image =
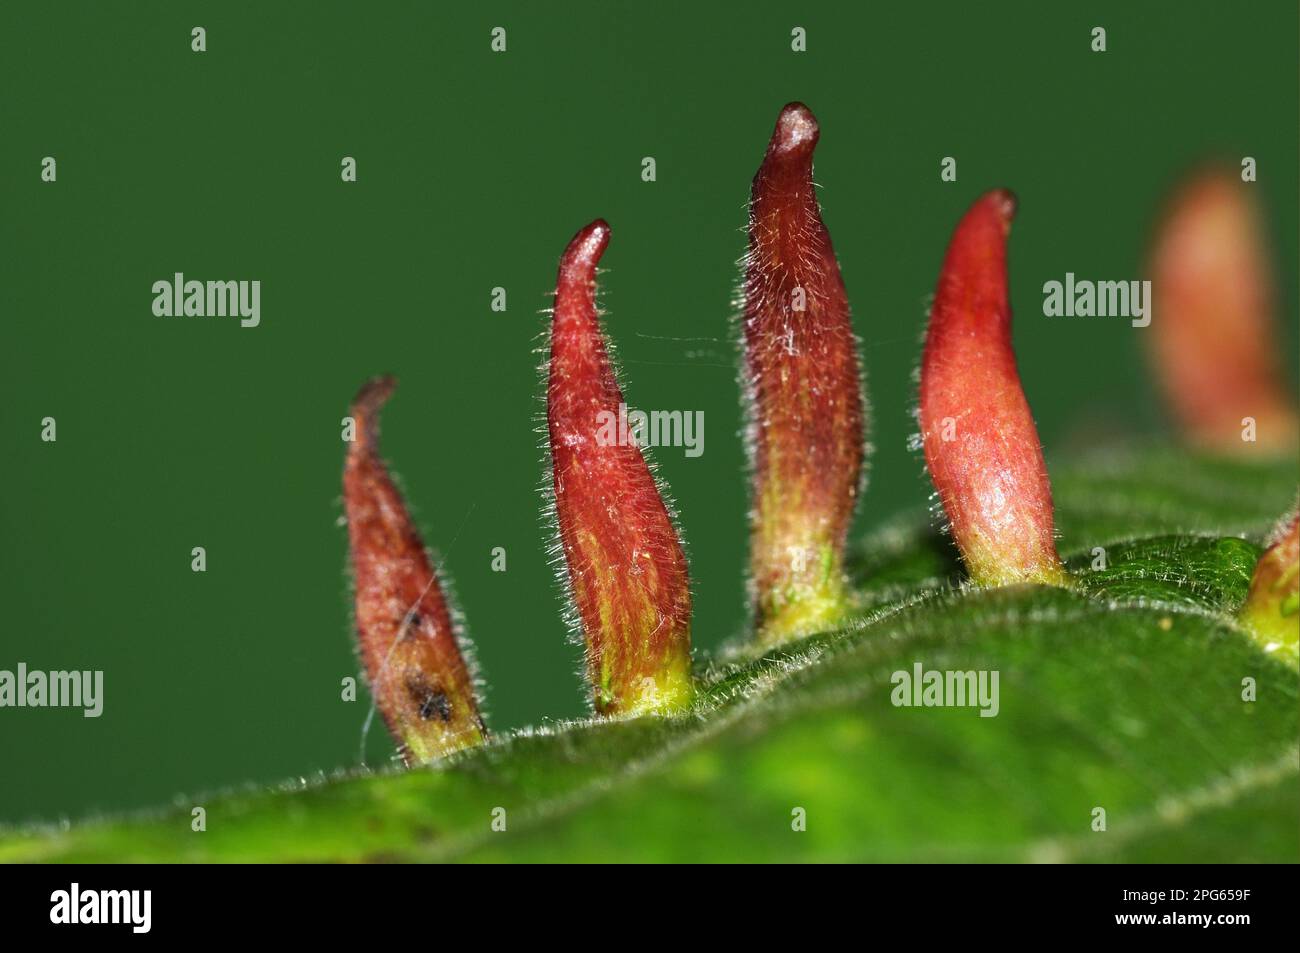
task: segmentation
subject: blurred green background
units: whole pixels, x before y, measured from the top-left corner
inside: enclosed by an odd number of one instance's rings
[[[1297,5],[1113,2],[1070,13],[1046,4],[564,4],[498,3],[480,11],[428,3],[6,4],[0,12],[0,305],[4,318],[2,430],[7,451],[0,519],[0,668],[103,669],[106,709],[96,721],[75,710],[0,709],[0,821],[47,819],[153,804],[238,782],[268,782],[358,763],[368,697],[342,702],[340,680],[354,674],[340,501],[340,418],[363,379],[390,370],[403,382],[385,417],[385,449],[431,546],[442,550],[482,666],[490,724],[500,730],[583,713],[578,650],[567,640],[540,515],[539,340],[558,255],[577,228],[600,215],[613,225],[603,297],[632,406],[705,412],[704,456],[664,448],[655,455],[680,509],[695,578],[697,647],[709,651],[742,631],[746,499],[731,314],[748,188],[781,105],[803,99],[823,124],[816,176],[863,342],[876,449],[858,528],[928,502],[921,460],[906,448],[925,307],[952,224],[981,190],[1006,184],[1022,199],[1010,249],[1018,355],[1050,460],[1095,443],[1149,438],[1165,428],[1134,329],[1123,319],[1044,319],[1040,286],[1051,278],[1138,279],[1153,212],[1179,172],[1209,155],[1254,156],[1274,242],[1289,375],[1297,356]],[[197,279],[261,279],[263,323],[153,317],[151,284],[178,271]],[[372,765],[393,751],[378,721],[366,747]],[[957,157],[958,182],[939,181],[941,157]],[[359,182],[340,182],[341,157],[357,158]],[[39,181],[44,155],[58,158],[57,184]],[[57,418],[58,443],[39,441],[42,417]],[[191,547],[207,548],[208,572],[190,572]],[[208,52],[190,52],[191,27],[206,27]],[[1107,28],[1108,52],[1090,52],[1090,30]],[[492,27],[507,28],[507,53],[490,52]],[[507,288],[508,311],[488,309],[493,286]],[[807,53],[790,51],[792,27],[807,29]],[[490,571],[494,546],[508,551],[508,572]],[[640,180],[642,157],[657,159],[657,182]]]

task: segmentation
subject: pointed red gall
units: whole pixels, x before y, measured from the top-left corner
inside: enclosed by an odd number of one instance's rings
[[[1284,383],[1279,356],[1280,338],[1275,323],[1274,283],[1259,213],[1249,193],[1250,187],[1228,172],[1214,169],[1195,174],[1178,189],[1159,227],[1152,254],[1153,323],[1146,335],[1158,378],[1179,425],[1190,441],[1205,448],[1232,453],[1287,452],[1300,441],[1300,427],[1294,397]]]
[[[356,430],[347,454],[343,480],[360,654],[376,705],[408,764],[417,764],[484,740],[486,732],[479,713],[472,675],[461,652],[457,630],[435,568],[379,453],[379,412],[396,385],[394,379],[387,377],[371,380],[357,395],[350,411]]]
[[[554,506],[560,544],[567,571],[567,587],[584,641],[586,665],[597,711],[608,716],[682,709],[691,700],[690,651],[691,601],[687,562],[672,520],[655,479],[635,440],[619,440],[616,425],[623,399],[600,326],[596,301],[596,267],[609,242],[610,226],[598,219],[574,236],[560,262],[550,340],[547,395],[547,416]]]
[[[846,292],[828,232],[822,220],[813,182],[813,154],[819,138],[818,122],[806,106],[795,102],[783,108],[752,187],[743,291],[743,334],[752,481],[750,592],[760,641],[770,644],[829,628],[845,614],[846,602],[843,567],[844,545],[862,483],[865,414],[859,363]]]
[[[1017,203],[1012,193],[997,189],[981,197],[960,220],[948,247],[931,311],[921,370],[920,417],[925,460],[957,545],[973,581],[987,585],[1033,582],[1063,584],[1065,576],[1054,541],[1054,518],[1050,484],[1037,431],[1019,378],[1011,337],[1011,316],[1007,284],[1006,241]]]

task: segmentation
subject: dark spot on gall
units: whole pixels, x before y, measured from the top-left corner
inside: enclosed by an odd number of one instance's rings
[[[440,688],[430,686],[423,677],[413,677],[407,680],[406,687],[410,699],[418,708],[420,719],[427,721],[437,718],[444,723],[451,721],[452,707],[448,697]]]
[[[452,712],[450,703],[446,695],[441,692],[433,692],[426,697],[420,708],[421,719],[430,720],[436,715],[441,721],[446,722],[450,721]]]

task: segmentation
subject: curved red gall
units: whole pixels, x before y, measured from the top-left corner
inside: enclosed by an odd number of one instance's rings
[[[945,256],[931,312],[921,369],[920,418],[926,463],[957,544],[973,580],[991,585],[1025,582],[1064,583],[1065,577],[1055,545],[1051,488],[1036,428],[1020,381],[1011,338],[1011,312],[1008,298],[1006,242],[1016,208],[1015,196],[1007,190],[993,190],[975,202],[957,225]]]
[[[359,652],[376,705],[408,764],[421,763],[455,750],[483,742],[486,733],[476,700],[473,676],[461,652],[456,626],[439,580],[417,530],[379,452],[379,412],[397,385],[392,377],[370,380],[355,397],[350,413],[355,423],[355,440],[349,445],[343,479]]]
[[[609,440],[624,400],[601,330],[596,302],[596,267],[609,242],[610,227],[600,219],[576,233],[560,261],[551,331],[547,391],[547,419],[555,512],[571,597],[582,632],[596,711],[609,716],[678,709],[690,701],[690,598],[688,566],[671,517],[652,472],[635,441]]]

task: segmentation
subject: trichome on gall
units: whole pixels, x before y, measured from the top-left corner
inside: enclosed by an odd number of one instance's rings
[[[971,579],[982,585],[998,585],[1025,582],[1063,584],[1066,579],[1055,544],[1051,488],[1036,428],[1019,378],[1011,338],[1011,316],[1007,285],[1006,240],[1015,211],[1016,199],[1008,190],[993,190],[974,203],[956,227],[946,253],[930,315],[920,375],[920,421],[926,464]]]
[[[748,416],[748,448],[752,472],[750,594],[759,640],[770,644],[828,628],[843,616],[847,604],[842,560],[845,542],[862,483],[865,413],[858,356],[846,291],[828,232],[822,220],[812,177],[814,152],[820,134],[817,122],[806,106],[795,102],[783,108],[752,186],[743,290],[744,378]]]
[[[681,709],[691,700],[690,645],[691,598],[686,557],[654,476],[635,440],[609,440],[608,420],[617,418],[624,401],[599,324],[596,302],[596,268],[609,242],[610,227],[599,219],[576,233],[560,262],[550,336],[547,390],[547,421],[553,502],[560,546],[567,571],[567,587],[584,641],[586,671],[591,684],[596,712],[606,715],[632,715]]]
[[[346,457],[343,484],[354,586],[355,618],[360,654],[375,703],[408,764],[417,764],[483,741],[486,733],[476,700],[473,676],[461,650],[459,634],[439,579],[400,494],[389,475],[379,451],[379,412],[396,387],[393,377],[371,379],[359,392],[350,407],[356,431]]]

